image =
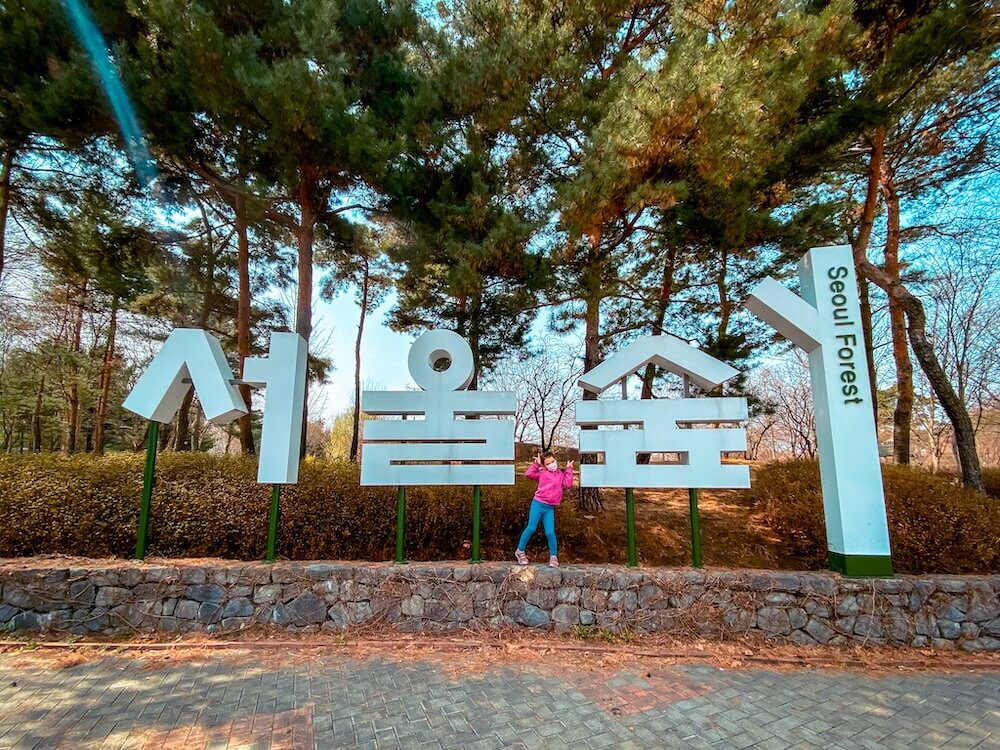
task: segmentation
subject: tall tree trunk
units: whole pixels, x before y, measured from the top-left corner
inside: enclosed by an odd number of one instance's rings
[[[868,372],[870,395],[874,420],[877,429],[878,421],[878,398],[876,378],[877,377],[873,352],[873,320],[870,296],[869,281],[858,271],[857,278],[862,333],[866,352],[866,364]]]
[[[888,302],[893,354],[896,372],[896,401],[893,416],[893,449],[896,462],[902,465],[910,465],[910,444],[913,409],[913,371],[907,341],[905,312],[898,298],[890,296]],[[897,281],[901,281],[899,257],[900,235],[900,215],[899,198],[891,175],[886,174],[883,181],[887,213],[887,233],[884,255],[884,266],[886,274]]]
[[[192,451],[191,433],[190,426],[190,414],[195,394],[193,386],[186,393],[178,410],[176,420],[176,429],[173,436],[173,450],[179,452],[188,452]]]
[[[211,313],[212,297],[214,290],[214,282],[217,258],[213,230],[203,203],[197,196],[195,200],[199,208],[206,231],[205,235],[207,251],[206,256],[206,266],[203,277],[204,284],[201,307],[195,328],[204,329],[208,324]],[[177,426],[173,442],[175,451],[188,452],[194,449],[191,438],[190,412],[194,396],[194,388],[190,387],[187,392],[177,413]]]
[[[248,233],[245,199],[240,193],[236,198],[234,204],[238,256],[237,260],[238,272],[237,340],[240,374],[242,380],[245,375],[245,362],[250,354],[250,326],[251,310],[250,265]],[[255,447],[250,410],[252,406],[252,391],[248,385],[240,385],[239,390],[248,410],[247,414],[239,418],[239,427],[242,452],[248,455],[255,454]]]
[[[673,245],[668,250],[664,264],[663,273],[651,328],[652,335],[662,335],[666,312],[668,308],[672,294],[677,252]],[[643,376],[640,399],[651,399],[653,395],[653,387],[655,376],[656,366],[651,363],[646,365]],[[649,464],[652,454],[648,453],[640,453],[637,457],[637,463],[641,465]]]
[[[108,336],[102,365],[98,398],[95,406],[93,439],[94,453],[101,456],[104,452],[105,434],[104,425],[109,397],[110,385],[112,376],[119,303],[118,297],[116,295],[112,302]]]
[[[362,339],[369,301],[370,266],[367,257],[364,262],[361,291],[359,320],[354,351],[354,406],[352,418],[352,435],[349,456],[350,462],[356,462],[358,458],[360,433],[361,362],[361,351]]]
[[[172,422],[162,424],[159,433],[159,445],[158,450],[162,452],[168,449],[174,436],[174,423]]]
[[[926,338],[926,316],[922,302],[906,289],[901,282],[867,260],[855,257],[855,263],[860,265],[866,276],[900,304],[907,317],[910,345],[929,383],[951,422],[963,477],[963,483],[980,491],[985,491],[972,422],[965,405],[951,384],[934,351],[932,343]]]
[[[468,339],[473,357],[473,375],[468,387],[469,390],[477,390],[481,367],[482,303],[482,293],[480,289],[472,295],[470,302]]]
[[[858,259],[867,260],[867,253],[878,204],[879,186],[884,159],[885,131],[883,127],[877,127],[872,135],[870,156],[868,168],[865,199],[862,205],[858,232],[854,239],[852,246],[858,280],[861,308],[861,323],[865,346],[866,359],[869,375],[872,406],[876,427],[878,423],[877,388],[876,371],[874,360],[872,328],[872,313],[866,278]]]
[[[651,327],[653,335],[662,335],[665,317],[673,291],[673,284],[677,253],[675,247],[670,247],[667,251],[660,288],[655,308],[655,312]],[[656,367],[652,363],[645,367],[640,399],[651,399]]]
[[[717,345],[721,347],[726,346],[725,341],[728,336],[728,327],[731,315],[732,303],[728,295],[728,285],[727,280],[729,251],[723,250],[720,254],[716,284],[719,301],[720,316],[717,331]]]
[[[926,315],[922,302],[905,288],[900,279],[894,277],[868,260],[866,251],[875,209],[872,194],[879,192],[884,155],[884,129],[878,128],[875,133],[868,172],[866,202],[858,237],[853,247],[854,262],[859,273],[882,289],[888,296],[902,307],[907,319],[910,345],[931,387],[951,422],[964,484],[985,493],[975,438],[975,433],[966,406],[951,384],[934,351],[932,343],[926,338]]]
[[[297,289],[295,330],[305,341],[308,349],[312,328],[313,258],[313,250],[315,231],[315,223],[317,218],[315,169],[310,165],[301,165],[300,170],[300,178],[298,196],[300,215],[300,222],[297,234]],[[306,452],[306,438],[308,423],[308,408],[309,384],[307,375],[305,387],[304,410],[300,447],[302,457]]]
[[[602,298],[598,290],[590,287],[585,302],[584,373],[601,363],[600,338],[600,304]],[[596,512],[604,509],[598,488],[580,486],[578,498],[578,512]],[[601,232],[594,232],[590,238],[591,247],[590,251],[592,264],[600,249]],[[583,400],[597,400],[598,395],[584,388],[582,396]],[[596,463],[596,457],[589,455],[581,455],[580,463]],[[583,429],[596,429],[592,427]]]
[[[2,277],[5,265],[5,235],[10,206],[11,178],[15,149],[11,147],[4,151],[0,163],[0,282],[2,282]]]
[[[45,384],[45,377],[43,374],[39,381],[38,387],[36,391],[36,397],[32,417],[32,450],[36,453],[40,453],[42,448],[41,410]]]
[[[584,373],[588,371],[600,363],[599,335],[600,315],[599,311],[600,299],[591,298],[586,301],[585,327]],[[579,491],[578,510],[586,512],[595,512],[603,510],[603,505],[597,488],[580,486]],[[599,394],[583,389],[582,399],[586,401],[597,400]],[[581,455],[581,463],[594,463],[596,458],[590,455]],[[580,429],[596,429],[590,426]]]
[[[75,453],[79,424],[80,403],[79,384],[79,364],[78,360],[81,350],[82,329],[88,286],[87,280],[83,281],[74,315],[71,337],[69,372],[67,434],[65,449],[67,454]]]

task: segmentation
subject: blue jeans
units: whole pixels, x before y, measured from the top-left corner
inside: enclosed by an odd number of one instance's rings
[[[528,522],[520,538],[518,549],[523,551],[531,537],[537,529],[540,520],[542,522],[547,541],[550,556],[557,556],[557,544],[554,520],[555,506],[533,499],[530,506]]]

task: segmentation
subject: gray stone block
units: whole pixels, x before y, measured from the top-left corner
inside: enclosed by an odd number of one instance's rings
[[[802,630],[793,630],[789,637],[789,641],[790,641],[798,645],[807,646],[815,646],[817,642],[806,632]]]
[[[915,631],[918,635],[922,635],[934,637],[938,633],[936,617],[932,614],[924,611],[919,611],[914,618],[914,623]]]
[[[6,623],[15,617],[20,610],[16,607],[6,604],[0,604],[0,623]]]
[[[838,601],[836,608],[836,614],[841,617],[856,615],[860,612],[860,607],[856,596],[852,594],[844,597]]]
[[[544,588],[555,588],[559,587],[562,581],[562,573],[560,569],[546,566],[539,566],[535,572],[535,585]]]
[[[722,621],[725,626],[731,630],[737,632],[746,632],[755,626],[756,622],[756,612],[752,609],[734,606],[730,606],[723,610],[722,617]]]
[[[287,604],[286,608],[291,623],[299,626],[322,623],[327,617],[327,606],[325,602],[310,591],[304,591]]]
[[[634,612],[638,605],[637,591],[633,590],[617,590],[612,592],[608,599],[608,607],[628,612]]]
[[[557,604],[557,592],[555,589],[543,588],[531,588],[525,595],[525,600],[541,609],[550,610]]]
[[[974,652],[991,652],[1000,651],[1000,638],[988,637],[983,636],[979,638],[967,641],[960,645],[963,650]]]
[[[506,613],[517,622],[528,627],[544,629],[548,629],[550,622],[549,614],[541,609],[522,600],[516,600],[507,604]]]
[[[552,611],[552,620],[557,623],[572,625],[580,624],[580,610],[578,606],[570,604],[559,604]]]
[[[222,616],[223,606],[221,602],[213,602],[208,601],[200,603],[198,614],[198,620],[204,624],[214,624],[219,622]]]
[[[207,574],[205,568],[190,566],[184,566],[179,569],[179,579],[181,583],[188,584],[204,584],[207,580]]]
[[[785,610],[773,607],[762,607],[757,614],[757,623],[756,627],[766,633],[777,635],[789,635],[791,628],[788,614]]]
[[[264,605],[257,610],[254,619],[258,622],[266,624],[272,624],[281,626],[288,625],[290,620],[285,605],[279,602],[272,606]]]
[[[188,620],[192,620],[198,618],[199,608],[199,603],[191,600],[183,599],[178,601],[173,612],[173,616],[179,619]]]
[[[992,588],[984,584],[978,584],[970,588],[969,606],[966,610],[968,619],[976,622],[989,621],[1000,616],[1000,598]]]
[[[93,583],[87,580],[72,581],[69,585],[69,597],[76,606],[89,605],[94,603],[97,590]]]
[[[253,602],[259,604],[272,604],[277,601],[282,591],[282,585],[270,583],[260,585],[255,588],[253,596]]]
[[[408,617],[424,617],[424,601],[422,597],[414,595],[403,600],[401,604],[401,610],[402,614]]]
[[[807,623],[804,629],[815,641],[821,644],[827,644],[835,635],[835,631],[824,622],[819,619],[811,618]]]
[[[115,587],[109,586],[98,589],[95,598],[95,605],[101,607],[111,607],[128,602],[132,599],[132,594],[129,589],[122,587]]]
[[[803,628],[806,624],[808,620],[807,614],[802,608],[796,607],[792,607],[787,610],[788,613],[790,626],[793,631]]]
[[[881,623],[877,617],[867,614],[857,616],[854,628],[854,634],[869,641],[880,642],[884,640],[884,631]]]
[[[796,601],[796,597],[789,593],[785,592],[777,592],[769,594],[765,598],[765,603],[772,606],[781,606],[790,604]]]
[[[218,584],[198,584],[196,585],[188,586],[186,592],[186,597],[194,601],[216,603],[222,602],[226,597],[226,589],[222,586]]]
[[[484,601],[493,598],[496,594],[496,584],[489,581],[473,581],[468,584],[468,589],[474,601]]]
[[[248,618],[254,613],[254,607],[252,602],[246,597],[239,597],[228,600],[225,604],[222,613],[223,619],[232,618]]]

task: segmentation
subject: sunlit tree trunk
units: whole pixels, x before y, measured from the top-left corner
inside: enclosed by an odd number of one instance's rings
[[[241,380],[244,376],[245,360],[250,356],[250,331],[251,303],[249,243],[245,199],[242,195],[237,195],[234,202],[236,235],[237,239],[238,291],[237,318],[237,345]],[[241,447],[244,454],[255,454],[255,447],[252,426],[252,418],[249,411],[252,406],[252,392],[250,386],[240,384],[239,389],[249,413],[239,418]]]
[[[367,258],[364,262],[361,288],[359,320],[354,350],[354,407],[352,417],[352,433],[349,456],[349,461],[354,462],[358,460],[360,437],[360,408],[361,386],[361,348],[365,323],[368,310],[370,290],[370,265]]]
[[[907,341],[905,311],[897,298],[889,297],[890,328],[896,373],[896,401],[893,416],[893,449],[896,462],[902,465],[910,465],[910,443],[913,409],[913,373]],[[887,274],[898,281],[900,277],[899,251],[900,243],[900,224],[899,197],[891,176],[886,176],[883,181],[887,212],[887,234],[884,253],[885,259],[884,266]]]
[[[113,369],[119,300],[116,296],[112,302],[107,343],[105,347],[99,386],[99,392],[94,415],[95,420],[93,437],[95,454],[102,455],[104,451],[105,435],[104,426],[106,415]]]
[[[859,238],[863,237],[863,241],[856,242],[853,248],[854,262],[859,273],[879,287],[904,310],[907,320],[910,345],[915,356],[951,423],[964,484],[980,491],[985,492],[972,423],[967,408],[952,385],[926,335],[926,315],[922,302],[905,288],[901,281],[869,261],[865,251],[871,230],[870,221],[866,228],[864,220],[859,230]],[[876,139],[869,162],[866,203],[873,192],[878,193],[882,169],[884,137],[884,131],[881,138]],[[869,219],[875,215],[873,207]]]
[[[80,410],[79,375],[79,357],[81,350],[82,329],[88,289],[88,282],[84,279],[78,298],[73,320],[70,345],[69,378],[67,401],[68,405],[66,450],[68,454],[74,453],[76,449]]]
[[[312,328],[313,258],[315,231],[315,225],[317,218],[315,168],[307,164],[301,166],[298,199],[300,220],[297,232],[297,286],[295,330],[305,341],[308,349]],[[307,377],[305,385],[304,411],[300,444],[301,456],[306,455],[306,436],[308,421],[309,382]]]
[[[602,297],[592,281],[587,284],[587,291],[585,316],[584,363],[583,369],[586,373],[601,362],[600,337],[600,306]],[[580,486],[579,493],[578,510],[584,512],[595,512],[603,510],[603,505],[597,488]],[[598,230],[590,235],[590,251],[592,258],[598,255],[601,241],[601,234]],[[597,400],[598,395],[584,388],[582,398],[584,401]],[[581,455],[580,463],[595,463],[596,457],[589,455]],[[583,429],[595,429],[592,427],[584,427]]]
[[[866,258],[878,204],[879,182],[884,157],[885,129],[879,126],[872,135],[865,200],[862,207],[858,230],[852,246],[859,286],[861,309],[861,322],[865,345],[867,366],[869,375],[872,407],[876,425],[878,424],[877,383],[873,349],[872,314],[867,280],[858,261],[859,258]]]

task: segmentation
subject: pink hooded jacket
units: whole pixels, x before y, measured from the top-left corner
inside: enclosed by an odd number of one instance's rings
[[[550,471],[536,463],[531,463],[524,476],[538,481],[538,486],[533,499],[554,506],[559,506],[562,500],[563,490],[572,486],[573,482],[573,467],[568,467],[562,470]]]

